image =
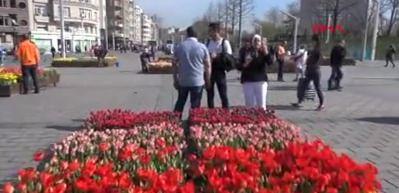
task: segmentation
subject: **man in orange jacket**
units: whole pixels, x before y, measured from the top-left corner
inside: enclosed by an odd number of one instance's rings
[[[36,45],[32,42],[30,40],[28,35],[23,35],[20,43],[18,47],[17,53],[16,53],[20,61],[22,74],[23,76],[23,94],[27,94],[28,92],[28,84],[29,74],[31,75],[34,85],[36,95],[40,91],[37,78],[37,70],[40,60],[40,54],[38,49]]]

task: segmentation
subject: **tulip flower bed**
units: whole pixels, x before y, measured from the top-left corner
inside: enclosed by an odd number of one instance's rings
[[[376,179],[377,169],[369,164],[358,164],[346,155],[339,155],[321,141],[305,142],[296,134],[297,128],[279,119],[275,115],[256,109],[237,108],[230,110],[211,110],[199,109],[190,112],[191,127],[208,125],[213,129],[232,129],[223,126],[240,125],[242,129],[251,129],[249,137],[263,136],[261,129],[269,130],[272,126],[276,131],[282,128],[287,132],[292,129],[291,137],[274,137],[278,132],[265,131],[273,138],[278,138],[284,145],[278,148],[267,144],[258,146],[250,140],[243,140],[241,145],[215,142],[205,137],[199,138],[203,141],[208,139],[197,154],[187,154],[184,134],[179,119],[180,115],[170,112],[138,113],[121,110],[110,110],[94,112],[85,122],[82,130],[73,133],[60,142],[52,146],[49,151],[39,151],[34,154],[34,160],[41,163],[39,169],[29,168],[18,171],[18,181],[14,183],[6,183],[3,188],[3,193],[166,193],[374,193],[380,191],[380,185]],[[218,117],[224,113],[225,119]],[[203,119],[206,117],[214,117],[214,119]],[[214,133],[206,131],[209,136]],[[252,124],[252,127],[243,127]]]
[[[128,129],[134,126],[143,125],[152,125],[156,124],[165,123],[177,125],[180,125],[180,114],[172,112],[148,112],[138,113],[127,110],[116,109],[114,110],[106,110],[98,111],[90,113],[90,117],[85,120],[85,128],[97,130],[116,129],[114,128],[121,129]]]
[[[283,148],[288,142],[300,140],[300,129],[294,125],[280,119],[276,117],[273,113],[259,109],[233,108],[234,109],[198,109],[190,111],[190,121],[191,125],[190,130],[192,132],[192,136],[197,146],[201,148],[208,147],[214,145],[226,145],[243,148],[250,147],[254,147],[258,149],[268,148],[279,149]]]

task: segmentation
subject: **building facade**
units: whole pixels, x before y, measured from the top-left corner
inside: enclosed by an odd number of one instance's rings
[[[14,47],[14,43],[17,41],[16,36],[18,35],[25,34],[29,32],[29,5],[27,0],[0,0],[0,46],[8,49],[12,49]]]
[[[133,13],[131,8],[133,1],[129,0],[106,0],[107,25],[108,33],[108,42],[114,47],[123,44],[127,44],[129,41],[131,21],[130,20]]]
[[[66,48],[66,52],[88,51],[93,45],[101,43],[101,33],[104,29],[104,19],[105,17],[101,6],[103,6],[104,2],[100,0],[63,0],[64,8],[64,19],[65,31],[64,35]],[[58,0],[33,0],[32,9],[29,14],[31,19],[30,31],[32,32],[32,38],[41,50],[49,50],[53,47],[61,51],[61,37],[60,6]]]
[[[141,44],[142,42],[142,21],[143,9],[142,9],[137,5],[135,5],[134,10],[133,16],[134,16],[133,24],[134,28],[133,38],[132,40],[134,44]]]
[[[149,44],[147,43],[152,40],[152,19],[146,14],[142,14],[142,36],[141,40],[142,40],[141,44],[145,45]]]

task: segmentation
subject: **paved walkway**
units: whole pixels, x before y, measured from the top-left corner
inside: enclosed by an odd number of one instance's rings
[[[40,148],[45,148],[64,137],[77,128],[90,111],[107,108],[128,108],[136,111],[149,110],[171,110],[178,94],[172,87],[172,77],[168,75],[147,75],[139,74],[139,65],[137,55],[129,54],[120,57],[121,68],[104,68],[58,69],[61,73],[61,82],[57,88],[50,88],[38,95],[16,96],[9,98],[0,98],[0,155],[0,180],[4,180],[13,176],[20,167],[32,166],[31,157],[34,151]],[[286,77],[287,82],[283,83],[270,81],[269,85],[268,102],[271,108],[276,109],[278,114],[304,128],[304,132],[311,137],[320,137],[330,144],[338,151],[347,153],[362,161],[368,161],[374,163],[379,167],[385,193],[395,193],[399,191],[399,143],[397,139],[399,135],[399,105],[398,101],[399,69],[382,68],[382,63],[361,64],[356,67],[345,67],[344,92],[325,92],[327,110],[323,112],[312,111],[317,105],[309,102],[302,110],[291,109],[290,103],[295,101],[296,84],[292,82],[293,74]],[[243,96],[240,83],[237,79],[238,73],[232,71],[229,75],[229,94],[232,105],[243,105]],[[329,72],[329,68],[323,68],[323,87],[326,88],[326,82]],[[273,80],[277,77],[272,74],[269,78]]]

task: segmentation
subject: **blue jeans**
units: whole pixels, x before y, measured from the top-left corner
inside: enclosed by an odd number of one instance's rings
[[[203,89],[205,87],[201,86],[195,86],[193,87],[180,87],[178,93],[178,98],[175,107],[174,111],[179,112],[183,112],[183,110],[189,94],[190,94],[191,109],[192,108],[198,108],[201,106],[201,102]]]

